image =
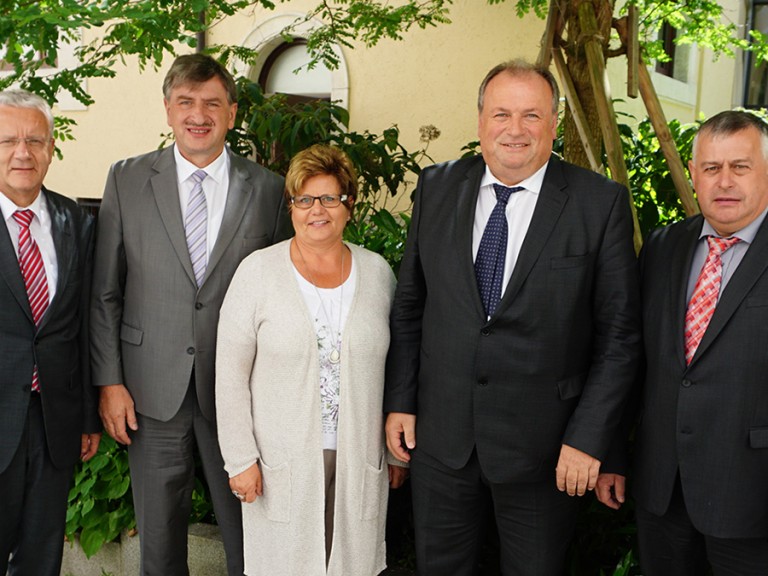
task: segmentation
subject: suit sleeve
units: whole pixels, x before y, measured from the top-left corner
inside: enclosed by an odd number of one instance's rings
[[[122,318],[126,263],[123,242],[123,234],[115,165],[109,173],[99,214],[94,261],[90,313],[91,341],[91,360],[93,384],[97,387],[123,383],[123,374],[119,335]]]
[[[80,319],[79,342],[83,395],[83,433],[96,433],[102,430],[102,424],[98,414],[98,396],[97,389],[92,386],[90,355],[89,311],[93,263],[94,239],[94,230],[95,226],[94,219],[89,215],[84,215],[80,243],[80,248],[84,252],[85,264],[80,303]]]
[[[593,352],[588,376],[578,406],[570,419],[562,442],[585,452],[602,461],[607,455],[614,436],[617,432],[624,409],[636,380],[641,348],[639,283],[637,261],[632,242],[632,221],[627,189],[619,187],[609,214],[598,250],[592,292]]]
[[[272,243],[275,244],[292,237],[294,233],[293,227],[291,222],[282,185],[281,184],[279,191],[281,198],[276,216],[277,221],[275,227],[276,232]]]
[[[425,176],[422,172],[415,194],[414,206],[403,258],[399,270],[399,277],[390,318],[391,341],[387,360],[384,401],[384,411],[417,414],[417,397],[423,314],[426,297],[426,285],[419,253],[419,222],[421,215]]]

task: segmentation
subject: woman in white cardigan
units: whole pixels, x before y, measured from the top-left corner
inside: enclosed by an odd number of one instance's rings
[[[222,307],[218,333],[216,398],[219,440],[233,493],[242,500],[246,574],[253,576],[375,576],[385,568],[385,524],[389,482],[396,488],[405,480],[405,468],[387,466],[383,432],[382,401],[385,363],[389,340],[388,318],[395,280],[389,266],[380,256],[341,240],[356,197],[357,179],[348,157],[331,146],[316,145],[295,156],[286,177],[286,193],[291,204],[291,216],[296,234],[293,239],[256,252],[242,262],[231,284]]]

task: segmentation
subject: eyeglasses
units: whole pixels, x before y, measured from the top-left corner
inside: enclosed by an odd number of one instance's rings
[[[10,150],[15,148],[22,142],[24,142],[27,148],[34,151],[41,151],[52,141],[48,138],[39,137],[19,138],[12,138],[0,138],[0,149]]]
[[[297,208],[305,210],[311,208],[316,200],[319,200],[321,205],[326,208],[333,208],[337,207],[348,199],[348,195],[345,194],[341,195],[329,195],[315,196],[305,195],[293,196],[291,199],[291,203]]]

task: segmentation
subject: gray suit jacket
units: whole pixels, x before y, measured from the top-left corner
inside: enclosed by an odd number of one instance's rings
[[[640,422],[636,435],[635,470],[633,495],[644,508],[660,516],[667,510],[678,470],[688,512],[695,527],[704,534],[722,538],[764,538],[768,536],[768,220],[763,223],[745,256],[724,289],[707,330],[690,365],[686,366],[684,352],[684,324],[687,304],[686,292],[693,253],[704,219],[698,216],[654,232],[645,243],[641,257],[646,363]]]
[[[216,334],[220,306],[234,272],[243,258],[254,251],[289,237],[291,229],[284,203],[282,178],[248,160],[231,154],[229,193],[220,232],[210,256],[202,286],[197,288],[188,251],[178,194],[176,170],[172,147],[115,163],[109,173],[99,217],[94,271],[91,320],[93,381],[96,386],[124,383],[129,390],[139,413],[165,422],[176,414],[187,390],[193,365],[199,405],[206,419],[215,421],[214,370]]]
[[[420,177],[413,215],[391,317],[391,343],[387,369],[385,411],[417,414],[417,447],[454,469],[464,466],[475,447],[484,472],[492,482],[526,482],[552,479],[562,442],[603,460],[635,376],[640,347],[637,265],[632,243],[632,223],[626,188],[552,156],[550,160],[532,219],[509,284],[493,317],[486,319],[473,269],[472,232],[477,196],[485,165],[480,156],[425,168]]]
[[[39,326],[35,327],[17,257],[6,226],[0,221],[0,405],[2,409],[0,420],[0,472],[4,471],[16,452],[26,423],[34,364],[38,365],[47,443],[52,462],[58,467],[72,466],[79,458],[81,434],[98,432],[101,428],[96,409],[96,391],[90,384],[87,319],[92,255],[93,218],[82,211],[73,201],[53,192],[43,189],[51,217],[52,234],[57,258],[58,280],[56,292]]]

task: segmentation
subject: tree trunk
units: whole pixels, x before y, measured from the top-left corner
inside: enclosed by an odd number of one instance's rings
[[[568,70],[572,78],[577,95],[582,105],[593,142],[598,146],[598,155],[602,149],[603,138],[601,133],[597,108],[590,78],[584,46],[587,39],[583,36],[578,17],[578,9],[580,4],[587,2],[592,4],[597,20],[599,41],[605,52],[610,37],[613,3],[607,0],[568,0],[562,5],[567,38],[564,48]],[[566,109],[564,120],[564,153],[567,161],[590,169],[590,163],[579,135],[570,110]]]

